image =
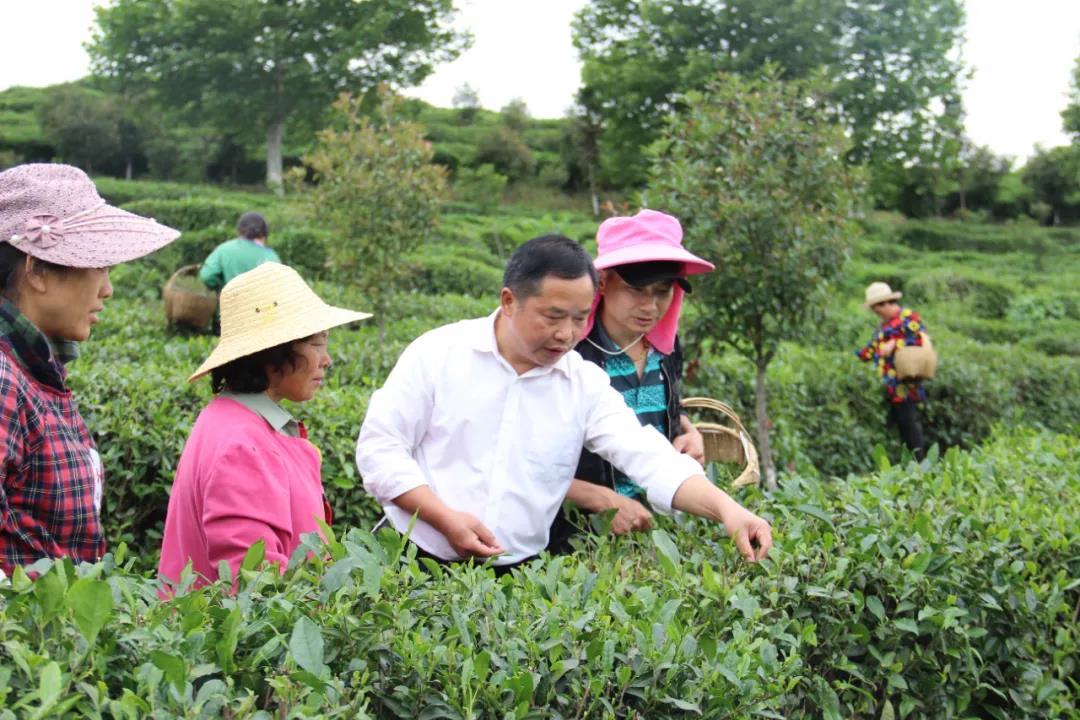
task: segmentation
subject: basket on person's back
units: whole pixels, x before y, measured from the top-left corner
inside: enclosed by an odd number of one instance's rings
[[[198,278],[199,264],[183,266],[171,276],[164,286],[163,295],[166,319],[169,325],[184,325],[203,330],[208,328],[216,310],[218,299],[217,293],[204,287]]]

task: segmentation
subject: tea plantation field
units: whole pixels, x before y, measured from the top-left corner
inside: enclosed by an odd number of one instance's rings
[[[554,230],[591,244],[596,222],[583,213],[507,206],[488,216],[466,206],[448,206],[436,243],[407,258],[412,282],[394,289],[383,342],[374,323],[330,334],[335,363],[319,396],[296,409],[324,454],[324,482],[335,510],[334,535],[280,576],[259,566],[258,547],[248,556],[234,597],[224,581],[163,604],[152,579],[171,475],[194,417],[210,396],[207,382],[189,386],[184,379],[210,351],[213,338],[164,328],[159,289],[175,267],[203,259],[244,209],[262,209],[271,218],[271,242],[329,301],[363,309],[366,299],[324,271],[327,246],[341,240],[310,224],[301,208],[268,197],[194,186],[102,181],[102,193],[112,201],[186,230],[183,239],[153,257],[113,270],[116,293],[69,378],[107,467],[104,519],[113,552],[97,565],[41,562],[36,581],[19,572],[0,591],[0,717],[777,718],[1080,718],[1080,289],[1080,231],[867,218],[843,280],[828,296],[825,321],[786,346],[770,370],[770,411],[782,485],[780,492],[742,491],[738,499],[772,520],[777,544],[768,562],[752,567],[740,562],[721,529],[687,518],[664,519],[649,536],[590,539],[574,557],[539,561],[499,581],[482,569],[423,572],[398,538],[369,533],[379,511],[360,489],[351,455],[367,401],[410,339],[438,324],[490,311],[500,284],[502,259],[523,239]],[[925,413],[929,436],[941,445],[922,464],[901,453],[870,370],[851,354],[874,329],[859,305],[863,286],[878,278],[900,288],[927,323],[943,361]],[[753,369],[696,326],[692,302],[684,322],[690,365],[687,391],[729,401],[751,420]]]

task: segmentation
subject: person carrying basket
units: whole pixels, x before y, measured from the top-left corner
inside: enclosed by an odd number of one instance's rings
[[[863,307],[872,311],[882,322],[866,345],[854,352],[863,362],[873,362],[883,384],[888,411],[888,422],[898,428],[905,444],[920,461],[925,457],[925,443],[917,406],[927,398],[921,379],[933,376],[933,367],[908,370],[899,363],[901,353],[921,347],[932,365],[936,365],[936,357],[933,353],[925,326],[918,313],[903,307],[897,302],[902,296],[902,292],[894,291],[885,282],[873,282],[866,289]]]
[[[199,273],[200,280],[211,290],[218,292],[234,278],[266,262],[281,263],[281,259],[275,251],[267,245],[270,232],[266,220],[261,214],[254,212],[246,212],[240,216],[236,228],[238,237],[217,246],[204,261]],[[220,334],[220,312],[215,312],[212,326],[214,334]]]

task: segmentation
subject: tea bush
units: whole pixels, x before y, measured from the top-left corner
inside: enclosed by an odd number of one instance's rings
[[[777,543],[769,560],[756,567],[741,562],[718,526],[694,519],[663,519],[651,536],[588,538],[573,557],[540,559],[500,579],[479,567],[441,568],[417,562],[395,533],[339,529],[325,545],[313,537],[296,552],[285,575],[259,567],[261,547],[251,549],[231,595],[231,577],[162,602],[141,561],[122,547],[95,565],[41,561],[34,582],[20,569],[0,590],[0,716],[135,717],[717,718],[738,717],[1058,718],[1076,716],[1080,651],[1074,614],[1080,598],[1080,444],[1075,437],[1028,432],[1000,435],[981,450],[891,467],[839,483],[794,476],[772,497],[751,490],[741,500],[773,520]]]
[[[248,203],[238,200],[219,198],[187,197],[175,199],[149,199],[132,201],[124,205],[123,209],[141,215],[154,218],[159,222],[185,232],[214,226],[233,227],[242,213],[253,209]]]

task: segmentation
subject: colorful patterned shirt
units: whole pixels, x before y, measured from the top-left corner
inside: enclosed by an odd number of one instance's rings
[[[652,426],[667,438],[667,411],[665,378],[661,370],[661,353],[650,347],[647,355],[643,372],[639,378],[635,364],[625,353],[609,356],[603,366],[610,379],[612,387],[621,394],[629,407],[634,410],[642,426]],[[645,491],[621,472],[615,469],[615,489],[619,494],[636,499],[644,499]],[[619,349],[600,325],[598,329],[599,338],[604,349],[612,351]]]
[[[42,333],[8,301],[0,299],[0,568],[8,575],[15,567],[31,563],[43,557],[71,557],[77,561],[95,561],[105,552],[105,543],[100,522],[103,474],[100,457],[65,383],[66,372]]]
[[[874,363],[877,373],[884,383],[889,400],[893,403],[924,401],[926,397],[925,390],[919,380],[901,380],[897,377],[894,355],[883,355],[880,351],[883,345],[892,340],[896,340],[896,350],[908,346],[919,346],[923,344],[923,339],[920,333],[927,331],[918,314],[908,309],[901,309],[900,313],[890,320],[883,323],[875,332],[868,344],[854,352],[861,360]]]

